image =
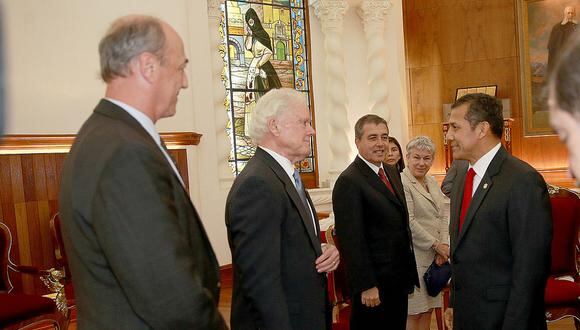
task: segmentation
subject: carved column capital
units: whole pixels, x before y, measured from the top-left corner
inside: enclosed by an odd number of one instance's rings
[[[388,0],[364,0],[360,5],[357,10],[357,12],[363,21],[365,31],[383,31],[385,24],[385,20],[389,10],[392,6],[392,3]]]
[[[315,10],[315,14],[321,22],[322,26],[323,32],[326,32],[330,30],[337,31],[342,31],[344,14],[345,14],[349,6],[347,0],[313,0],[310,4]]]

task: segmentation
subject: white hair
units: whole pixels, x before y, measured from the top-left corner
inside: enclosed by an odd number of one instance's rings
[[[293,89],[287,88],[281,88],[279,89],[274,89],[269,91],[258,100],[256,105],[251,114],[251,118],[249,127],[248,134],[256,144],[260,144],[266,134],[269,130],[268,126],[268,122],[271,118],[279,116],[296,104],[303,104],[305,101],[305,95]]]
[[[417,136],[409,141],[406,147],[406,150],[408,154],[414,149],[421,150],[426,150],[430,152],[433,157],[435,154],[435,145],[432,140],[432,139],[426,136]]]

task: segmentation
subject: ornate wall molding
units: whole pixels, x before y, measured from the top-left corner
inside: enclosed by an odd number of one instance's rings
[[[384,31],[385,25],[386,16],[389,10],[393,6],[391,2],[387,0],[364,0],[360,5],[357,10],[357,12],[363,21],[363,26],[365,30],[373,30],[375,29],[382,33]]]
[[[18,134],[14,135],[6,135],[0,138],[0,150],[44,150],[65,149],[69,149],[74,141],[76,135],[70,134],[59,134],[33,135]],[[168,147],[177,146],[190,146],[199,144],[202,136],[201,134],[193,132],[173,132],[169,133],[159,133]]]
[[[323,32],[327,32],[329,30],[334,30],[338,32],[342,31],[343,25],[343,18],[349,6],[347,0],[315,0],[310,2],[310,4],[315,10],[315,14],[320,20],[322,24]]]

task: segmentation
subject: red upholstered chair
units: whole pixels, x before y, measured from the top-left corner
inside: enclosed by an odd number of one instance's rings
[[[63,241],[61,227],[61,223],[58,211],[51,219],[49,222],[49,225],[51,230],[55,256],[58,267],[64,271],[64,290],[67,300],[67,304],[68,308],[72,313],[72,310],[76,309],[74,290],[72,283],[72,279],[68,263],[68,261]]]
[[[551,250],[551,272],[545,292],[546,316],[547,321],[551,322],[570,317],[575,319],[576,328],[580,330],[580,194],[567,189],[549,185],[550,198],[552,207],[553,229],[553,236]]]
[[[333,313],[333,330],[350,330],[350,315],[351,311],[350,294],[348,290],[348,286],[346,280],[346,275],[344,263],[342,261],[336,270],[328,274],[328,288],[330,300],[333,307],[332,315]],[[335,234],[334,225],[331,225],[322,235],[322,242],[333,244],[340,250]]]
[[[63,299],[58,295],[62,295],[62,286],[58,281],[60,276],[58,271],[50,270],[40,270],[35,267],[18,265],[13,262],[10,257],[10,252],[12,244],[12,236],[10,230],[5,224],[0,222],[0,251],[1,255],[0,298],[0,328],[5,329],[20,329],[34,327],[41,324],[50,325],[57,329],[66,329],[68,325],[68,319],[66,315],[66,305],[62,305]],[[56,293],[56,300],[37,295],[24,294],[16,291],[12,284],[10,276],[15,273],[20,273],[29,274],[42,277],[43,282]]]

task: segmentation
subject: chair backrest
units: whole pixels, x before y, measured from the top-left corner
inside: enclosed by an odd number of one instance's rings
[[[334,284],[335,296],[339,303],[345,302],[350,300],[350,288],[349,290],[346,274],[346,270],[345,266],[344,261],[340,261],[338,268],[333,272],[334,274]],[[336,236],[335,226],[331,224],[326,231],[324,237],[324,242],[335,245],[340,252],[340,246]]]
[[[4,223],[0,222],[0,254],[1,252],[0,261],[0,269],[1,273],[0,280],[0,292],[4,292],[4,293],[12,291],[13,286],[10,280],[9,274],[10,256],[10,252],[12,244],[12,238],[11,233],[9,229]]]
[[[548,187],[552,208],[553,236],[551,250],[551,273],[554,275],[575,275],[578,271],[577,251],[580,246],[580,195],[568,189],[549,185]]]
[[[71,275],[69,269],[67,256],[63,241],[61,223],[59,214],[58,212],[50,219],[49,224],[51,231],[53,242],[54,248],[54,252],[57,264],[60,268],[64,269],[65,275],[66,280],[69,281],[71,279]]]

